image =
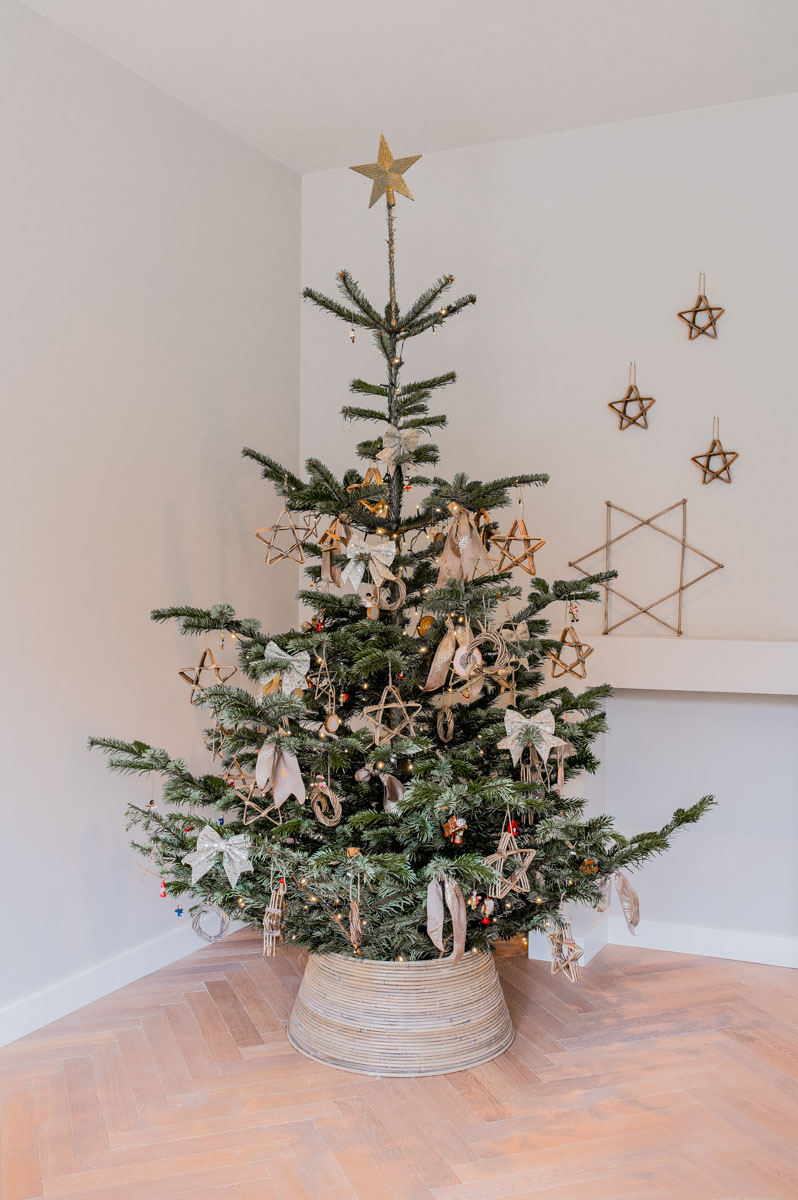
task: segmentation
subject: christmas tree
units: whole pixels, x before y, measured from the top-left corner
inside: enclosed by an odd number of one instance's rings
[[[585,801],[567,793],[569,780],[598,766],[590,745],[605,728],[605,684],[574,693],[561,683],[568,674],[583,675],[588,651],[572,630],[579,603],[595,601],[605,574],[550,584],[536,575],[534,554],[544,542],[527,531],[523,489],[546,484],[546,474],[513,473],[491,482],[433,474],[440,455],[429,434],[446,426],[446,416],[429,412],[430,398],[456,381],[454,372],[406,383],[401,373],[412,339],[446,325],[476,302],[472,294],[449,300],[454,277],[444,274],[404,310],[398,304],[395,271],[395,194],[411,197],[403,176],[417,158],[394,160],[383,138],[377,163],[353,169],[373,180],[371,201],[387,200],[388,300],[382,311],[369,301],[347,269],[338,274],[339,300],[305,288],[305,300],[372,338],[385,362],[384,382],[353,380],[343,417],[377,427],[355,450],[367,469],[348,469],[340,480],[320,459],[310,458],[303,477],[255,449],[244,449],[284,502],[277,524],[256,532],[275,571],[284,560],[301,563],[308,581],[299,596],[312,615],[297,629],[274,635],[226,605],[156,609],[154,621],[177,621],[183,635],[217,635],[237,649],[237,676],[205,647],[195,669],[182,672],[192,701],[210,714],[205,740],[212,758],[209,774],[193,775],[182,760],[142,742],[93,737],[114,770],[163,777],[163,805],[129,806],[134,846],[163,878],[164,892],[215,907],[264,931],[264,949],[271,954],[280,938],[316,953],[334,952],[381,960],[424,959],[481,950],[531,929],[549,932],[556,961],[574,978],[577,949],[567,934],[571,903],[603,907],[614,876],[627,918],[634,925],[636,896],[624,871],[665,850],[675,829],[696,821],[713,802],[710,796],[675,812],[663,829],[626,838],[606,814],[585,817]],[[556,639],[544,614],[551,605],[568,607],[572,625]],[[515,518],[503,534],[494,514],[515,504]]]

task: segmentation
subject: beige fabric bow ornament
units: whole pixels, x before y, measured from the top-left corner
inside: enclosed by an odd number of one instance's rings
[[[231,888],[235,889],[240,873],[254,869],[248,856],[249,842],[247,835],[241,834],[225,839],[211,826],[204,826],[198,836],[195,850],[184,857],[181,861],[192,867],[192,885],[198,882],[213,866],[217,855],[221,853],[223,866]]]
[[[396,469],[398,459],[405,456],[415,450],[421,437],[421,430],[416,428],[402,429],[390,424],[386,427],[383,437],[383,447],[376,455],[377,460],[386,464],[388,474],[392,475]]]
[[[526,747],[532,744],[545,764],[552,749],[569,746],[567,742],[555,735],[555,719],[550,709],[545,709],[529,719],[513,709],[508,708],[505,712],[505,727],[507,736],[497,744],[497,749],[509,750],[514,764],[517,766]]]
[[[388,541],[379,542],[375,545],[369,545],[358,531],[352,534],[346,549],[346,554],[350,561],[341,573],[341,582],[349,582],[356,590],[362,583],[367,567],[374,582],[379,585],[383,581],[396,579],[389,568],[394,560],[397,551],[395,543]]]
[[[450,960],[456,964],[463,956],[465,946],[467,918],[465,900],[457,883],[449,875],[437,876],[430,882],[427,892],[427,933],[433,943],[442,953],[444,948],[443,928],[444,922],[444,898],[451,917],[453,946]]]

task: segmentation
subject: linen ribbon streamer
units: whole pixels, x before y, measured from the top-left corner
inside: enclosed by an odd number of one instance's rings
[[[362,583],[367,566],[374,582],[378,585],[387,580],[392,580],[396,578],[389,569],[396,555],[396,546],[393,542],[385,541],[369,546],[359,532],[354,532],[346,547],[346,554],[350,561],[341,573],[341,582],[350,582],[355,589]]]
[[[345,513],[341,513],[333,522],[329,529],[321,537],[318,544],[322,552],[321,561],[321,579],[336,586],[341,586],[341,569],[334,563],[335,554],[348,545],[352,532],[349,516]]]
[[[609,906],[611,897],[612,883],[614,877],[616,890],[622,909],[629,933],[633,935],[640,920],[640,907],[638,894],[628,877],[623,872],[619,871],[612,876],[605,879],[602,884],[602,899],[596,907],[598,912],[604,912]]]
[[[386,813],[393,814],[397,811],[398,805],[405,795],[405,787],[399,779],[390,773],[378,771],[373,764],[367,763],[355,773],[356,781],[364,783],[376,775],[383,784],[383,808]]]
[[[274,742],[265,742],[257,756],[255,772],[256,782],[262,793],[272,789],[274,800],[274,807],[279,808],[290,795],[294,796],[299,804],[304,804],[306,797],[306,791],[297,758],[291,750]]]
[[[195,850],[181,860],[192,867],[192,885],[198,882],[213,866],[217,854],[222,853],[222,864],[230,884],[231,888],[235,889],[240,873],[254,869],[248,856],[249,842],[248,836],[242,833],[224,840],[212,826],[204,826],[198,836]]]
[[[475,651],[473,664],[464,665],[462,656],[466,648],[473,639],[472,631],[468,623],[455,628],[451,618],[447,618],[446,631],[437,648],[426,681],[421,690],[427,692],[431,692],[443,687],[446,682],[450,666],[462,679],[467,679],[481,667],[482,661],[479,651]],[[474,695],[478,695],[481,688],[481,681]]]
[[[292,655],[282,649],[273,641],[269,641],[264,655],[264,659],[277,661],[281,664],[261,677],[263,684],[267,685],[280,675],[280,691],[285,694],[289,694],[297,689],[303,689],[306,685],[306,677],[310,667],[310,655],[308,651],[300,651]]]
[[[377,460],[386,464],[389,476],[394,473],[399,458],[415,451],[421,436],[421,430],[416,428],[400,429],[392,424],[388,424],[383,435],[383,447],[376,455]]]
[[[492,570],[492,565],[478,530],[474,514],[470,510],[459,507],[450,524],[443,551],[439,560],[439,572],[436,586],[439,588],[449,580],[466,581],[471,579],[481,562],[484,566],[486,572]]]
[[[444,917],[444,898],[451,917],[452,927],[453,948],[450,958],[455,964],[463,957],[465,946],[467,918],[465,900],[458,885],[450,875],[435,876],[428,886],[427,895],[427,933],[434,945],[443,953],[444,945],[443,931]]]

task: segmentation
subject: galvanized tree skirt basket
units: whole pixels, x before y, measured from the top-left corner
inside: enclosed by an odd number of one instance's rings
[[[491,953],[468,954],[456,965],[447,959],[417,962],[380,962],[334,954],[310,955],[289,1023],[288,1038],[293,1046],[308,1057],[333,1067],[371,1075],[408,1076],[443,1074],[471,1068],[497,1057],[511,1045],[514,1032]]]

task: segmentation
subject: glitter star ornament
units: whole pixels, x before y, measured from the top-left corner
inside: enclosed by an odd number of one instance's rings
[[[403,177],[404,173],[421,158],[421,154],[398,159],[394,159],[384,135],[381,135],[376,163],[354,166],[350,169],[372,180],[372,188],[369,209],[385,194],[389,206],[395,206],[395,191],[411,200],[414,199]]]

